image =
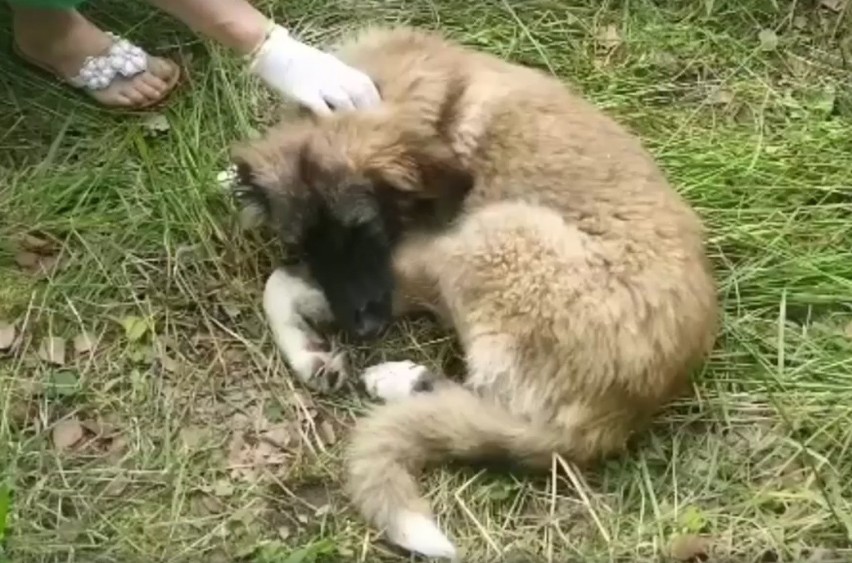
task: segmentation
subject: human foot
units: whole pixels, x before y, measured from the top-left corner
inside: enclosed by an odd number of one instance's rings
[[[101,30],[75,10],[63,10],[16,8],[13,13],[13,27],[16,50],[27,61],[56,75],[73,86],[83,89],[104,106],[138,109],[147,107],[162,101],[175,85],[180,73],[177,65],[165,59],[150,56],[137,47]]]

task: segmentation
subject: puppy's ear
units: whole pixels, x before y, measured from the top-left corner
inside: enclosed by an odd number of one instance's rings
[[[474,178],[471,172],[465,168],[447,144],[437,139],[424,140],[418,139],[406,144],[405,148],[393,157],[384,159],[371,168],[369,174],[376,183],[395,193],[399,197],[430,201],[440,200],[449,203],[460,203],[473,187]]]
[[[238,146],[231,149],[231,160],[236,168],[238,188],[236,196],[242,205],[261,215],[267,225],[275,231],[281,241],[287,245],[296,245],[300,242],[306,226],[315,217],[317,205],[311,191],[305,187],[299,175],[294,173],[290,167],[282,164],[288,162],[291,158],[275,155],[283,161],[271,162],[266,155],[249,146]]]

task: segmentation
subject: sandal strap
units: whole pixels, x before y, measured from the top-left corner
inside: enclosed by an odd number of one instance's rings
[[[148,57],[144,50],[116,34],[111,32],[107,32],[113,42],[105,54],[97,56],[90,56],[86,58],[77,75],[69,79],[69,83],[76,87],[92,90],[101,90],[107,88],[117,77],[130,78],[147,70],[148,62]]]

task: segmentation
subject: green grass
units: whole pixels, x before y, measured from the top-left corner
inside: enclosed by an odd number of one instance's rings
[[[138,5],[114,0],[94,3],[93,19],[150,47],[180,52],[192,71],[165,113],[171,128],[155,135],[140,116],[112,116],[18,63],[5,50],[0,58],[0,320],[15,322],[21,338],[13,353],[0,357],[0,481],[10,492],[0,495],[0,557],[16,563],[44,561],[403,561],[349,509],[340,489],[340,453],[347,429],[367,404],[352,392],[333,398],[312,396],[291,382],[265,328],[259,306],[261,286],[275,256],[275,246],[240,228],[235,211],[215,183],[229,143],[269,123],[272,97],[243,75],[225,52],[195,39],[178,25]],[[724,328],[712,359],[696,381],[695,395],[667,412],[629,455],[582,475],[561,466],[539,479],[501,476],[471,469],[435,470],[423,478],[432,505],[472,561],[649,561],[665,558],[676,535],[705,536],[718,561],[834,561],[852,559],[852,94],[850,17],[808,3],[752,0],[656,1],[530,0],[526,2],[296,0],[262,5],[318,43],[357,23],[402,21],[442,29],[468,44],[562,75],[644,137],[676,185],[706,219],[724,307]],[[410,322],[377,348],[354,350],[358,366],[384,358],[408,358],[445,366],[454,360],[454,343],[428,324]],[[16,264],[23,235],[50,236],[61,267],[46,277],[34,277]],[[53,430],[71,418],[85,423],[85,436],[71,448],[57,452]],[[65,337],[68,348],[64,365],[49,364],[37,351],[47,336]],[[75,354],[71,340],[84,330],[97,342],[91,350]],[[285,447],[263,446],[256,436],[271,428]],[[764,29],[773,29],[779,41],[763,39]],[[8,25],[0,33],[8,46]]]

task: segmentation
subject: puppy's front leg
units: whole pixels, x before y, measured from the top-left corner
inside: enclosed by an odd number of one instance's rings
[[[332,350],[328,342],[316,333],[311,324],[331,323],[333,318],[325,297],[318,288],[284,268],[278,268],[271,274],[266,283],[263,299],[264,311],[277,345],[289,365],[299,379],[311,388],[324,392],[336,390],[340,388],[348,376],[349,370],[348,361],[345,352]]]

